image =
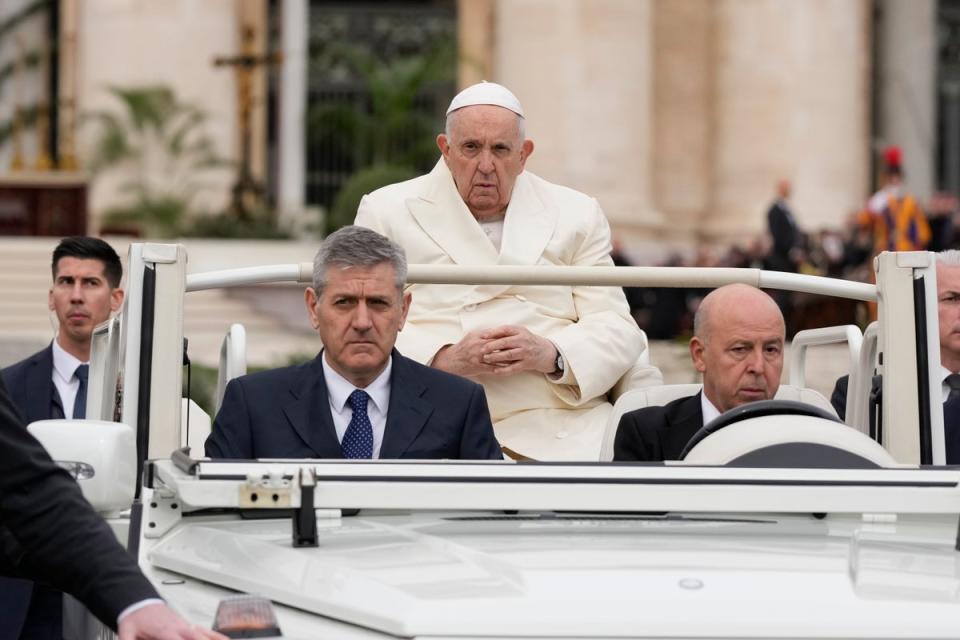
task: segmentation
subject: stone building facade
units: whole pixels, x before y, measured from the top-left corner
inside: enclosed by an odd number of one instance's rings
[[[871,4],[868,0],[817,0],[810,2],[719,0],[461,0],[460,28],[465,57],[484,61],[481,71],[463,74],[464,84],[482,75],[502,82],[516,91],[528,114],[528,131],[538,146],[529,166],[534,172],[598,196],[618,235],[631,246],[688,246],[706,240],[738,240],[762,232],[774,183],[783,176],[795,183],[795,207],[805,228],[836,227],[848,212],[860,206],[870,186]],[[485,57],[481,48],[489,44],[492,54]]]
[[[519,96],[528,114],[527,132],[537,146],[528,168],[550,180],[590,193],[599,199],[621,241],[642,251],[674,246],[689,249],[702,242],[742,240],[762,233],[775,182],[784,176],[794,181],[794,209],[803,228],[839,227],[850,212],[860,207],[872,188],[875,151],[885,143],[899,143],[904,149],[910,185],[923,197],[935,188],[937,0],[469,0],[448,0],[457,5],[460,86],[485,78],[506,84]],[[61,57],[61,81],[80,112],[109,106],[108,85],[165,83],[209,114],[209,131],[223,157],[237,157],[239,145],[235,73],[211,65],[214,57],[238,52],[241,22],[258,25],[259,49],[267,31],[267,0],[60,0],[63,32],[73,38]],[[283,0],[280,30],[284,58],[279,98],[270,110],[262,98],[263,76],[259,76],[254,116],[254,171],[263,177],[268,159],[264,141],[271,118],[276,132],[274,196],[286,221],[305,218],[303,155],[307,16],[324,2]],[[104,183],[93,192],[94,215],[115,200],[118,184]],[[227,200],[231,177],[226,174],[210,196],[214,208]],[[79,151],[88,142],[81,130]]]

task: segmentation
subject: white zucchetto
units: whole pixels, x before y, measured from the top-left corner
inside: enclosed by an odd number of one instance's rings
[[[463,90],[454,97],[446,113],[448,115],[452,112],[464,107],[476,105],[491,105],[503,107],[515,113],[521,117],[524,117],[522,106],[516,96],[504,86],[492,82],[482,81]]]

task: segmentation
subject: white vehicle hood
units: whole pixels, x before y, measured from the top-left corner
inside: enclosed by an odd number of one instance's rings
[[[186,520],[150,550],[149,561],[155,566],[239,591],[258,593],[301,610],[400,637],[465,638],[538,637],[810,637],[957,637],[960,633],[960,552],[956,551],[956,516],[902,516],[898,519],[845,516],[761,515],[623,516],[453,513],[383,514],[364,512],[355,517],[320,519],[318,548],[292,548],[289,520]]]

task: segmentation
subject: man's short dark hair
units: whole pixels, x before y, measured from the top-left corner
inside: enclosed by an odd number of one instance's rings
[[[70,257],[78,259],[90,259],[102,261],[104,267],[104,274],[112,289],[119,287],[122,276],[122,265],[118,255],[111,245],[99,238],[87,236],[74,236],[63,238],[53,252],[51,269],[54,280],[56,279],[59,259]]]

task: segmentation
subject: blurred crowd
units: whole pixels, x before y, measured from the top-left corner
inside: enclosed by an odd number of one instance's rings
[[[872,282],[872,257],[886,248],[887,236],[877,229],[877,218],[882,225],[890,217],[872,216],[868,208],[850,213],[841,229],[825,229],[805,232],[799,229],[788,212],[788,216],[796,237],[788,243],[779,242],[774,210],[789,197],[789,184],[780,183],[777,198],[768,213],[768,230],[741,243],[726,246],[700,245],[692,255],[673,253],[657,266],[718,267],[734,267],[795,272],[865,282]],[[709,289],[690,289],[629,287],[624,289],[634,318],[650,339],[671,339],[692,335],[692,316]],[[771,291],[787,318],[787,335],[806,328],[844,324],[866,325],[871,318],[869,306],[850,300],[824,298],[811,294]],[[960,214],[957,197],[939,193],[917,208],[917,215],[922,215],[927,229],[912,241],[912,246],[897,247],[897,250],[922,249],[937,251],[960,246]],[[625,265],[632,264],[620,247],[614,247],[614,264]]]

